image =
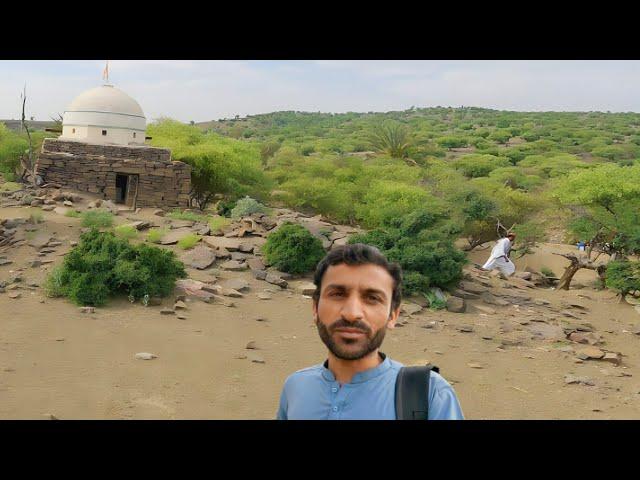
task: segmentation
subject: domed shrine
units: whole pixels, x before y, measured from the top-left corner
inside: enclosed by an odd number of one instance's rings
[[[191,166],[179,161],[172,161],[170,150],[145,145],[146,135],[146,119],[139,103],[121,90],[108,83],[82,93],[69,104],[63,115],[62,133],[57,139],[45,138],[37,163],[36,172],[42,179],[44,183],[57,184],[63,187],[91,193],[134,209],[138,207],[186,207],[190,206]]]

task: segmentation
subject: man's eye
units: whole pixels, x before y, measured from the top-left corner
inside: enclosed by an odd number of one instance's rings
[[[369,301],[376,302],[378,302],[380,300],[379,297],[372,295],[367,297]]]
[[[337,291],[333,291],[335,292],[331,292],[330,291],[329,296],[342,296],[343,294],[343,292]]]

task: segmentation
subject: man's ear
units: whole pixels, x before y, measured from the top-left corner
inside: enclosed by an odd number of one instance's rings
[[[316,323],[318,320],[318,302],[315,300],[313,300],[312,303],[312,310],[314,323]]]
[[[387,323],[387,327],[392,330],[395,326],[400,312],[400,307],[399,307],[394,310],[392,310],[390,314]]]

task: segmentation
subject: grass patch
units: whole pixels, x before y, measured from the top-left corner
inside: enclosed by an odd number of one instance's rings
[[[68,210],[65,214],[66,217],[78,218],[81,217],[81,212],[77,210]]]
[[[46,296],[54,298],[56,297],[60,297],[64,295],[63,277],[63,265],[59,265],[53,269],[47,277],[43,286],[44,290]]]
[[[178,241],[177,246],[182,249],[185,250],[192,248],[201,240],[200,236],[194,233],[188,235],[184,237],[180,240]]]
[[[36,232],[30,231],[29,231],[25,233],[25,238],[28,240],[33,240],[35,238]]]
[[[113,214],[106,210],[93,210],[82,213],[82,226],[90,228],[108,228],[112,227],[113,223]]]
[[[138,230],[134,227],[130,225],[122,225],[115,227],[114,231],[117,237],[127,240],[137,239],[138,235]]]
[[[188,211],[173,210],[173,211],[165,215],[167,217],[178,220],[184,220],[198,222],[207,223],[207,216]]]
[[[156,243],[160,243],[161,239],[166,235],[168,231],[165,227],[161,229],[157,228],[156,229],[152,229],[148,232],[146,240],[148,242],[158,244]]]
[[[22,189],[23,187],[20,183],[12,182],[7,182],[0,185],[0,191],[3,192],[12,192],[17,191]]]
[[[210,227],[212,231],[216,231],[220,230],[231,223],[231,219],[221,216],[213,216],[209,221],[209,227]]]
[[[549,277],[556,278],[556,277],[555,273],[549,268],[544,266],[540,269],[541,274],[545,276],[545,277]]]
[[[44,221],[44,216],[42,212],[37,211],[31,213],[29,218],[29,222],[33,224],[37,224],[45,222]]]

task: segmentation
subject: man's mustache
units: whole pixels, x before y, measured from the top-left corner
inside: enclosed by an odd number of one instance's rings
[[[370,327],[365,323],[360,321],[350,322],[343,318],[341,318],[336,321],[329,326],[329,330],[332,332],[339,328],[343,328],[356,329],[360,330],[370,336],[371,331]]]

